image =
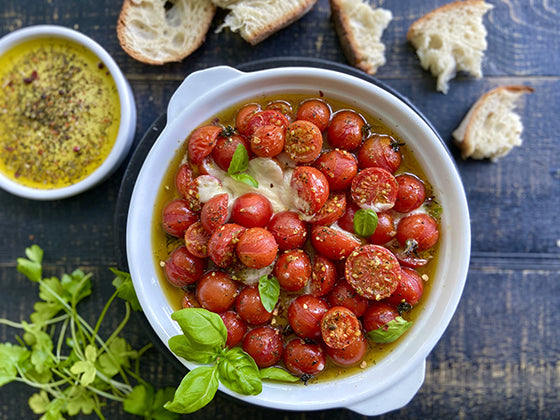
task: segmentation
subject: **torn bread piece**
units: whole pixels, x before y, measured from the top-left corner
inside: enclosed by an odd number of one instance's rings
[[[481,63],[487,46],[486,36],[487,32],[483,22],[483,17],[493,6],[482,0],[467,0],[463,1],[457,1],[441,6],[413,22],[407,33],[407,40],[414,46],[421,65],[425,70],[430,70],[433,75],[437,77],[437,90],[443,93],[447,93],[449,88],[448,81],[454,77],[458,71],[464,71],[477,78],[482,77]]]
[[[345,55],[350,64],[371,75],[375,74],[378,68],[386,63],[385,54],[385,45],[380,41],[384,31],[387,28],[393,17],[391,12],[385,9],[372,7],[366,0],[330,0],[331,15],[337,35]]]
[[[189,55],[202,45],[215,13],[216,9],[211,0],[124,0],[117,24],[117,35],[121,46],[130,56],[139,61],[149,64],[160,65],[170,62],[176,62],[180,61]]]
[[[223,23],[216,31],[220,31],[224,28],[228,28],[233,32],[238,32],[242,38],[254,46],[274,33],[296,21],[305,15],[315,4],[318,0],[212,0],[215,5],[221,8],[229,10],[229,12],[226,16]]]
[[[452,133],[455,143],[461,150],[463,159],[469,158],[478,159],[489,159],[494,161],[510,152],[511,148],[522,145],[521,135],[523,128],[521,118],[514,111],[517,101],[522,95],[533,92],[533,88],[526,86],[511,85],[496,88],[486,93],[478,99],[470,109],[456,130]]]

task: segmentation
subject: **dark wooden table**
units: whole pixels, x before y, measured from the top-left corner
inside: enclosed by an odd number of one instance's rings
[[[466,189],[472,221],[472,261],[463,297],[449,328],[428,359],[425,383],[407,407],[380,418],[501,419],[560,419],[560,139],[560,0],[488,0],[496,6],[487,16],[488,47],[483,64],[484,79],[476,80],[462,75],[452,81],[448,95],[435,92],[435,79],[422,69],[405,37],[411,21],[447,1],[443,0],[389,0],[376,2],[393,11],[394,19],[384,35],[388,60],[375,76],[413,101],[434,125],[454,155]],[[204,46],[182,62],[159,67],[144,65],[128,57],[118,45],[115,29],[121,2],[105,0],[0,0],[0,36],[24,26],[46,23],[75,28],[97,40],[115,58],[132,85],[138,108],[136,143],[164,109],[173,91],[190,72],[218,65],[237,66],[252,60],[289,56],[326,59],[338,63],[346,63],[330,21],[328,1],[320,0],[306,17],[253,48],[231,32],[214,33],[224,14],[218,12]],[[114,216],[126,163],[108,180],[90,191],[73,198],[50,202],[34,202],[0,191],[0,316],[16,320],[27,319],[37,293],[16,270],[16,258],[23,255],[24,249],[35,242],[45,250],[45,271],[55,276],[79,267],[94,274],[94,292],[83,309],[95,313],[112,292],[110,267],[119,266],[118,231],[122,219]],[[535,93],[527,97],[519,111],[525,127],[523,145],[498,162],[462,161],[451,142],[451,134],[475,99],[491,88],[511,83],[533,86]],[[211,404],[190,417],[197,419],[357,419],[363,417],[345,410],[302,413],[279,412],[246,405],[219,394]],[[0,389],[0,419],[35,418],[26,403],[33,390],[19,384],[10,384]],[[176,386],[183,374],[165,355],[155,350],[148,353],[142,368],[144,376],[158,386]],[[141,318],[133,318],[127,329],[127,336],[138,349],[152,338]],[[105,409],[106,419],[130,418],[116,405],[109,404]],[[0,326],[0,340],[13,340],[14,331]]]

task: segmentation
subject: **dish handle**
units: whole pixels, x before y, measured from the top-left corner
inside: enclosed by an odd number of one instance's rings
[[[420,388],[424,380],[425,374],[426,361],[424,359],[409,375],[394,386],[365,400],[352,404],[345,408],[363,415],[369,416],[380,415],[403,407],[410,402]]]
[[[167,113],[168,121],[172,121],[186,108],[193,102],[201,96],[205,94],[209,91],[235,78],[242,76],[244,73],[231,67],[225,66],[220,66],[194,72],[189,75],[181,84],[172,96],[169,103]]]

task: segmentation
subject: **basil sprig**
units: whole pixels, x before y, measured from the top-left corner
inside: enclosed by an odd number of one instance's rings
[[[370,209],[358,209],[354,215],[353,224],[354,230],[357,235],[363,237],[368,237],[372,235],[375,231],[378,223],[378,218],[377,214],[374,210]]]
[[[261,301],[265,309],[269,312],[273,311],[279,299],[280,291],[280,286],[278,280],[274,276],[270,276],[265,275],[265,276],[260,277],[258,284],[258,288]]]
[[[250,175],[244,172],[248,169],[249,158],[248,153],[245,147],[241,144],[239,144],[236,149],[233,155],[232,159],[228,168],[228,175],[232,178],[251,186],[258,189],[258,182]]]
[[[400,316],[398,316],[389,322],[385,325],[375,330],[371,331],[367,334],[368,338],[377,343],[389,343],[394,341],[398,339],[412,324],[412,322],[406,320]]]
[[[239,347],[226,348],[227,330],[220,316],[205,309],[199,308],[185,308],[173,313],[171,317],[178,322],[183,334],[171,337],[168,343],[173,353],[192,362],[204,364],[188,372],[177,389],[172,401],[166,403],[164,407],[172,412],[189,414],[207,405],[213,398],[218,388],[220,382],[225,386],[235,392],[246,395],[258,395],[262,390],[262,379],[267,378],[286,381],[296,381],[300,379],[280,369],[284,374],[273,371],[263,375],[260,371],[253,358]]]

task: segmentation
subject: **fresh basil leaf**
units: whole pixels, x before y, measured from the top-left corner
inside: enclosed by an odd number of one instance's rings
[[[227,330],[221,318],[218,314],[214,313],[202,308],[186,308],[175,312],[170,316],[173,320],[177,321],[180,327],[191,343],[195,342],[197,344],[202,345],[208,348],[220,349],[224,347],[227,339]]]
[[[260,277],[258,287],[260,298],[263,305],[268,312],[272,312],[278,302],[280,294],[280,286],[278,280],[273,276],[269,276],[264,276]]]
[[[403,317],[398,316],[385,325],[381,327],[376,330],[371,331],[367,334],[368,338],[377,343],[389,343],[394,341],[398,339],[412,324],[412,322],[406,321]]]
[[[184,335],[178,335],[170,338],[168,342],[170,348],[173,353],[189,361],[197,363],[206,364],[213,362],[220,353],[220,351],[215,347],[202,344],[195,341],[190,341],[188,337]]]
[[[377,226],[378,221],[378,217],[375,211],[371,209],[359,209],[354,215],[353,223],[354,231],[358,236],[365,237],[369,237],[374,233]]]
[[[234,173],[236,174],[231,174],[230,177],[236,180],[244,183],[252,187],[257,188],[259,184],[258,183],[251,175],[244,173]]]
[[[245,147],[241,144],[239,144],[236,149],[232,157],[232,159],[228,168],[228,175],[232,175],[241,172],[246,171],[248,167],[249,159],[248,153]]]
[[[218,375],[218,369],[214,366],[202,366],[196,368],[191,371],[184,377],[176,391],[173,400],[164,404],[164,408],[173,412],[186,414],[194,412],[208,404],[213,398],[218,389],[219,384]]]
[[[270,367],[259,370],[259,374],[261,379],[265,379],[286,382],[296,382],[300,380],[300,378],[291,374],[283,369],[275,367]]]
[[[217,363],[220,381],[227,387],[233,391],[245,395],[257,395],[262,392],[262,382],[259,374],[259,370],[253,358],[250,356],[239,347],[235,347],[228,350],[223,356],[219,358]]]

